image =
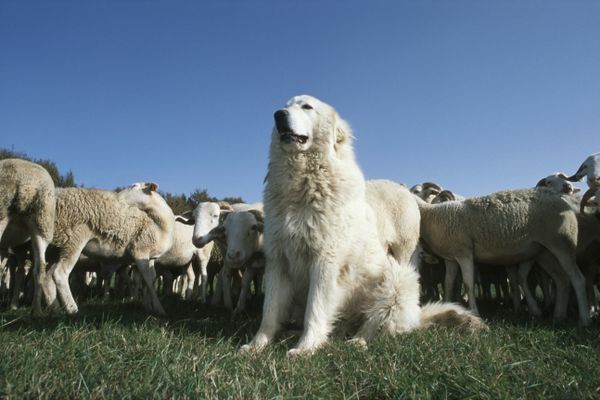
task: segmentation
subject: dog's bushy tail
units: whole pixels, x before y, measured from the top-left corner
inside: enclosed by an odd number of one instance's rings
[[[435,302],[426,304],[421,307],[420,328],[426,328],[435,325],[449,327],[459,327],[467,329],[473,332],[488,329],[487,325],[477,316],[460,305],[452,303]]]
[[[387,269],[381,282],[369,294],[368,307],[364,310],[365,320],[357,335],[368,341],[378,334],[394,335],[420,328],[426,328],[434,325],[463,327],[472,331],[487,329],[486,324],[478,317],[461,306],[453,303],[428,303],[419,307],[420,290],[419,275],[412,265],[400,265],[394,260],[390,258],[391,268]]]
[[[379,333],[394,335],[416,329],[420,324],[420,310],[419,303],[420,289],[418,280],[420,276],[412,266],[401,266],[395,260],[391,259],[391,268],[387,269],[381,282],[367,295],[371,298],[367,301],[368,306],[364,311],[365,321],[357,335],[369,341],[373,336]]]

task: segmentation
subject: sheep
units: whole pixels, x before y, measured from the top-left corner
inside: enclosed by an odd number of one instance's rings
[[[17,159],[5,159],[0,162],[0,237],[3,246],[9,247],[21,244],[31,238],[33,257],[34,295],[32,310],[34,316],[41,316],[41,290],[46,274],[46,264],[45,252],[52,240],[54,233],[56,198],[54,184],[49,174],[43,167],[28,161]],[[13,234],[7,235],[8,231]]]
[[[416,195],[416,196],[429,203],[441,192],[443,191],[443,188],[439,185],[435,183],[429,182],[425,182],[421,184],[417,184],[410,188],[410,192]]]
[[[213,243],[203,243],[202,239],[206,235],[214,228],[218,226],[220,222],[226,213],[233,211],[232,206],[225,202],[203,202],[198,204],[193,211],[189,211],[177,217],[177,221],[194,226],[192,234],[192,243],[200,250],[197,254],[199,259],[200,269],[201,289],[200,293],[201,301],[205,304],[207,297],[208,275],[208,266],[213,250]]]
[[[584,285],[584,278],[576,263],[577,226],[576,205],[567,198],[546,189],[527,189],[495,193],[491,195],[433,205],[417,199],[421,215],[421,237],[433,252],[446,260],[448,264],[458,264],[461,269],[464,281],[469,297],[469,306],[472,311],[478,312],[473,290],[474,276],[474,261],[503,265],[526,262],[545,252],[552,254],[558,261],[560,266],[569,278],[577,297],[581,324],[585,326],[589,325],[590,319]]]
[[[165,312],[153,287],[154,271],[153,267],[154,261],[170,249],[172,244],[175,218],[171,209],[157,191],[158,187],[157,183],[137,183],[118,193],[106,190],[75,188],[57,189],[57,199],[55,233],[52,244],[60,249],[59,261],[50,268],[50,279],[46,278],[48,303],[56,307],[56,293],[57,289],[68,314],[76,313],[78,309],[69,288],[68,277],[82,252],[89,257],[135,262],[147,288],[150,299],[146,306],[152,310],[164,316]]]
[[[566,179],[572,182],[576,182],[581,180],[585,177],[587,177],[588,190],[584,193],[580,207],[580,211],[583,213],[589,199],[594,196],[595,191],[600,188],[600,153],[596,153],[587,157],[581,165],[575,174]]]
[[[192,263],[200,261],[203,266],[203,284],[206,278],[206,265],[210,256],[210,250],[207,255],[201,250],[196,248],[192,242],[194,228],[182,222],[176,218],[176,222],[174,226],[173,244],[170,249],[156,260],[156,268],[162,267],[167,270],[172,270],[176,268],[183,268],[184,272],[187,276],[186,285],[183,290],[183,298],[188,300],[192,298],[195,275]]]
[[[213,304],[218,303],[222,289],[223,300],[227,309],[233,309],[231,291],[232,273],[244,267],[241,290],[236,307],[233,312],[237,314],[244,310],[251,283],[254,278],[260,276],[264,268],[264,254],[262,240],[263,215],[261,210],[252,209],[247,211],[235,211],[227,215],[222,224],[212,230],[197,244],[204,245],[214,240],[226,243],[223,267],[220,274],[220,280],[214,293]]]
[[[582,181],[583,177],[587,177],[587,184],[590,189],[596,189],[600,188],[600,153],[596,153],[587,157],[584,161],[579,168],[576,173],[566,179],[572,182]]]
[[[575,188],[566,175],[560,172],[557,172],[539,180],[535,187],[544,187],[549,188],[553,190],[558,193],[569,194],[574,194],[579,192],[581,190],[579,188]]]

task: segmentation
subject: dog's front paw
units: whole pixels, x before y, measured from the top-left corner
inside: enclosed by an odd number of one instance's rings
[[[314,354],[316,350],[316,348],[293,348],[289,350],[288,349],[287,356],[289,357],[310,356]]]
[[[365,339],[361,337],[354,337],[356,338],[349,339],[347,342],[356,347],[362,350],[366,350],[368,348],[367,343]]]

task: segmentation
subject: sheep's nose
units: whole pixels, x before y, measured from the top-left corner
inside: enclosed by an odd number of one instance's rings
[[[286,129],[289,130],[289,126],[288,121],[289,112],[285,109],[281,109],[277,111],[274,114],[275,123],[277,128],[280,132]]]
[[[238,250],[232,250],[227,253],[227,257],[232,261],[236,261],[240,259],[241,257],[241,252]]]
[[[200,237],[194,237],[192,240],[193,245],[198,248],[202,247],[203,236],[198,236]]]

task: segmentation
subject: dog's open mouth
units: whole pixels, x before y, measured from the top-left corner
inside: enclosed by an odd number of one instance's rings
[[[284,142],[285,143],[289,143],[294,142],[300,144],[304,144],[308,141],[308,136],[296,134],[290,131],[285,131],[287,132],[279,132],[280,137],[280,141]]]

